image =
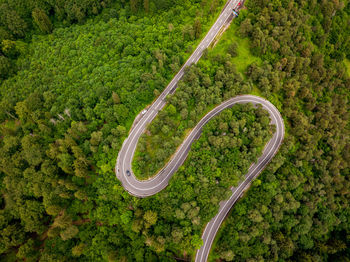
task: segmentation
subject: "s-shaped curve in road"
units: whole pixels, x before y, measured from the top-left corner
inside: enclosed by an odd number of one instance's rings
[[[206,35],[202,40],[196,49],[165,89],[152,104],[144,115],[140,114],[135,118],[140,120],[136,120],[128,136],[124,141],[121,149],[119,152],[115,169],[117,177],[120,180],[127,191],[132,194],[139,197],[145,197],[150,196],[158,192],[167,186],[168,179],[164,180],[163,177],[167,175],[168,169],[163,169],[152,179],[145,181],[139,181],[131,174],[131,161],[135,151],[139,138],[149,123],[151,123],[161,109],[165,106],[167,95],[175,92],[178,82],[183,76],[185,72],[185,68],[198,61],[202,55],[204,50],[213,42],[216,36],[229,19],[233,17],[232,10],[237,8],[241,0],[228,0],[224,8],[215,22]],[[126,170],[130,171],[130,176],[126,176]],[[176,171],[174,168],[173,172]]]
[[[137,144],[138,139],[145,129],[133,129],[128,138],[129,139],[123,146],[119,154],[116,167],[117,172],[117,176],[121,181],[124,188],[130,193],[139,197],[146,197],[156,194],[167,186],[172,176],[184,162],[187,156],[193,142],[199,136],[204,125],[211,119],[225,109],[231,107],[236,104],[251,103],[254,105],[261,105],[263,109],[267,110],[270,116],[271,124],[276,125],[276,130],[273,136],[264,148],[263,152],[259,159],[249,168],[248,172],[238,186],[230,188],[233,193],[229,199],[220,204],[219,212],[207,225],[202,235],[203,243],[202,247],[197,251],[196,260],[198,262],[206,261],[208,257],[212,243],[219,228],[222,222],[232,207],[244,191],[266,166],[271,160],[279,149],[284,137],[284,126],[283,119],[275,106],[263,98],[251,95],[239,95],[224,102],[205,115],[195,127],[181,145],[175,154],[162,170],[152,179],[144,181],[137,180],[134,175],[126,176],[126,170],[131,171],[131,163]]]
[[[213,117],[218,114],[223,110],[232,106],[237,103],[251,103],[255,105],[260,104],[269,112],[271,123],[276,125],[276,131],[272,138],[265,147],[262,155],[255,164],[251,166],[243,181],[237,187],[232,189],[233,194],[228,200],[221,203],[218,214],[208,223],[202,236],[203,244],[196,254],[196,261],[206,261],[210,251],[211,246],[217,231],[226,215],[245,189],[251,182],[264,168],[274,156],[283,140],[284,134],[284,127],[283,120],[279,112],[271,103],[264,99],[256,96],[248,95],[239,96],[232,98],[221,104],[204,116],[181,145],[175,154],[162,170],[154,178],[144,181],[140,181],[132,174],[131,165],[138,141],[141,135],[145,130],[147,126],[164,106],[166,103],[166,96],[174,92],[178,82],[184,74],[184,69],[194,63],[198,62],[204,50],[209,46],[225,23],[232,14],[232,9],[237,7],[239,0],[229,0],[224,9],[217,20],[194,52],[162,93],[150,107],[147,111],[141,118],[133,127],[124,142],[118,156],[115,169],[117,177],[121,182],[123,186],[129,193],[138,197],[145,197],[153,195],[157,193],[166,187],[171,177],[184,162],[188,154],[192,143],[200,134],[202,127]],[[128,176],[127,171],[130,172]]]

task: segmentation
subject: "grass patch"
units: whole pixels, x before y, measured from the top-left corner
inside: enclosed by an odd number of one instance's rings
[[[255,62],[260,65],[262,61],[261,58],[255,56],[251,53],[250,48],[250,43],[248,38],[243,38],[239,37],[239,26],[233,22],[230,26],[224,33],[221,38],[219,42],[209,53],[209,54],[214,56],[218,54],[222,54],[226,53],[229,46],[235,41],[238,45],[237,52],[237,56],[232,58],[233,63],[235,64],[238,72],[244,73],[249,65]]]
[[[346,68],[347,74],[350,78],[350,60],[346,59],[344,59],[344,63]]]

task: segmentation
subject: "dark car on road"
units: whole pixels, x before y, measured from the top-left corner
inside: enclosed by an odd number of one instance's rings
[[[129,170],[126,170],[127,177],[128,176],[132,175],[131,174]]]

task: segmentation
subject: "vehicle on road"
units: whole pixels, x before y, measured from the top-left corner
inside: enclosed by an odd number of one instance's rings
[[[147,111],[147,109],[143,109],[145,110],[142,110],[141,114],[144,115]]]
[[[276,131],[273,136],[267,144],[262,154],[249,170],[244,179],[236,188],[232,187],[232,195],[220,206],[219,211],[215,217],[207,224],[202,236],[203,244],[197,251],[195,261],[200,262],[206,261],[216,234],[222,222],[244,191],[251,183],[264,169],[277,152],[283,140],[284,134],[284,128],[283,119],[280,115],[279,111],[268,101],[256,96],[248,95],[242,95],[230,99],[224,102],[205,115],[197,124],[188,136],[179,147],[179,149],[173,157],[155,177],[148,181],[137,181],[137,179],[129,179],[126,177],[131,176],[130,170],[126,170],[126,176],[117,176],[126,190],[135,196],[142,198],[152,196],[167,187],[170,180],[173,175],[185,161],[193,141],[198,138],[204,125],[213,117],[225,109],[237,103],[246,103],[261,104],[270,114],[271,123],[276,125]],[[150,117],[141,119],[134,128],[135,131],[130,133],[118,154],[119,163],[128,162],[130,168],[139,138],[145,130],[151,119]],[[154,107],[150,113],[157,114],[162,109],[166,102],[166,98],[168,94],[174,91],[178,82],[184,73],[183,68],[187,67],[194,61],[198,61],[202,54],[196,54],[201,48],[200,45],[187,61],[183,67],[154,103]],[[207,34],[206,46],[213,42],[217,34],[225,24],[227,18],[232,16],[237,17],[241,8],[241,4],[232,9],[232,6],[228,4],[218,19],[220,25],[215,24]],[[142,115],[146,114],[146,110],[142,110]],[[227,1],[232,4],[231,0]],[[169,88],[170,84],[174,85]],[[215,182],[220,183],[217,179]]]

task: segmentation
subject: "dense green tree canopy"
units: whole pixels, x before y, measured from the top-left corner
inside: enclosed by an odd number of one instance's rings
[[[139,199],[128,194],[117,180],[113,170],[118,152],[135,116],[161,92],[189,55],[213,21],[224,1],[167,0],[157,1],[14,1],[0,0],[0,211],[0,259],[6,261],[22,260],[29,261],[173,261],[177,258],[190,260],[201,243],[200,237],[205,225],[217,212],[219,202],[229,196],[229,186],[237,184],[273,133],[266,112],[250,105],[240,105],[224,111],[205,126],[201,138],[193,144],[187,160],[174,176],[165,190],[149,198]],[[198,64],[189,68],[175,93],[168,98],[168,104],[159,114],[140,141],[133,169],[141,175],[151,176],[166,162],[189,130],[214,106],[238,94],[251,93],[265,97],[278,107],[284,117],[287,134],[279,152],[240,202],[235,205],[218,238],[211,259],[251,261],[260,260],[346,261],[349,256],[349,104],[350,98],[349,61],[349,24],[350,6],[348,1],[281,0],[277,1],[250,0],[214,49],[209,49]]]
[[[247,75],[268,99],[280,104],[281,113],[288,121],[288,136],[280,152],[261,177],[262,183],[253,187],[242,201],[236,205],[222,230],[211,259],[220,258],[229,261],[287,260],[310,261],[347,261],[349,257],[349,204],[348,200],[349,176],[349,113],[350,75],[346,76],[343,64],[345,57],[349,58],[349,11],[350,4],[346,1],[249,1],[247,5],[249,12],[244,12],[241,18],[240,32],[242,36],[248,36],[255,54],[266,60],[263,66],[253,64],[248,68]]]

